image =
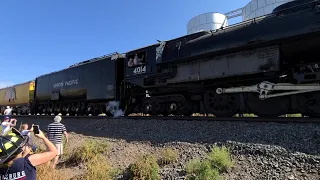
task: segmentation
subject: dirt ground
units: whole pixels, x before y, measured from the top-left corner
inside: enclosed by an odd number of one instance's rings
[[[152,143],[144,142],[127,142],[124,140],[119,140],[107,138],[98,138],[90,136],[86,136],[79,134],[69,133],[69,143],[64,146],[64,154],[61,158],[57,167],[58,170],[67,175],[70,179],[79,175],[83,172],[83,165],[79,164],[78,166],[72,166],[64,165],[65,160],[67,159],[69,155],[87,139],[91,139],[102,140],[106,141],[108,145],[106,161],[111,165],[111,167],[123,170],[126,168],[138,158],[146,154],[152,154],[159,158],[159,152],[162,147],[155,147],[150,144]],[[45,149],[44,144],[35,137],[33,137],[34,141],[36,145],[41,147],[41,149]]]
[[[79,164],[70,166],[70,165],[64,163],[68,156],[87,139],[103,140],[108,144],[106,156],[104,160],[110,164],[114,168],[120,170],[124,170],[133,162],[143,155],[148,154],[155,155],[158,159],[161,155],[161,150],[164,148],[169,147],[177,152],[178,156],[178,161],[172,164],[160,167],[159,172],[161,179],[185,179],[185,171],[184,171],[186,162],[194,158],[203,158],[209,150],[209,145],[197,143],[173,142],[155,145],[148,142],[136,141],[130,142],[120,139],[100,138],[73,133],[69,133],[69,143],[65,145],[64,154],[61,159],[57,169],[67,177],[71,179],[75,179],[84,172],[86,166]],[[297,157],[291,156],[287,158],[281,156],[277,151],[286,152],[286,150],[268,145],[263,146],[258,144],[235,143],[231,143],[229,147],[233,147],[232,154],[232,159],[235,165],[223,175],[226,179],[235,180],[245,179],[249,180],[258,179],[298,179],[307,179],[314,180],[319,179],[320,175],[319,169],[320,167],[320,157],[316,156],[308,157],[302,154]],[[35,143],[45,150],[45,145],[33,136]],[[120,175],[117,179],[123,178]],[[269,152],[270,149],[274,149],[273,150]]]

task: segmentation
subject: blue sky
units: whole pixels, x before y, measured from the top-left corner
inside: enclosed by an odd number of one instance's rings
[[[157,39],[166,40],[182,36],[186,34],[186,23],[194,16],[202,13],[211,12],[219,12],[224,13],[244,6],[250,0],[230,0],[226,1],[210,0],[161,0],[159,1],[151,0],[46,0],[10,0],[1,2],[0,11],[0,58],[2,75],[0,79],[0,87],[28,81],[40,75],[65,68],[74,63],[117,51],[124,52],[155,43]]]

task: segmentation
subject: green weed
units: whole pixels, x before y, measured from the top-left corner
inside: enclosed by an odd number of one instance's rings
[[[220,173],[225,171],[233,165],[232,160],[231,162],[230,154],[227,148],[225,147],[219,147],[213,146],[210,151],[207,155],[205,159],[201,161],[200,159],[193,159],[188,162],[186,166],[187,179],[194,180],[220,180],[221,178]]]
[[[158,172],[159,168],[157,161],[155,157],[151,155],[145,155],[140,158],[134,163],[130,165],[128,169],[129,171],[129,179],[132,180],[158,180],[159,178]]]

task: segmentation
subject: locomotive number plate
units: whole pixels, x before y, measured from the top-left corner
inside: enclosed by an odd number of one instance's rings
[[[133,73],[134,74],[141,74],[146,73],[146,65],[142,65],[144,66],[139,66],[134,68]]]

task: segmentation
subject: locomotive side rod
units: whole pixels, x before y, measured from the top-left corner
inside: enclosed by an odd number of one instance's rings
[[[280,83],[276,84],[265,81],[258,84],[251,86],[234,87],[230,88],[217,88],[216,91],[217,94],[235,93],[254,92],[259,93],[259,97],[260,99],[264,99],[282,96],[297,94],[312,92],[316,91],[320,91],[320,88],[319,84],[310,84],[296,85],[288,83]],[[290,92],[285,92],[273,94],[269,94],[269,93],[275,91],[292,91]]]

